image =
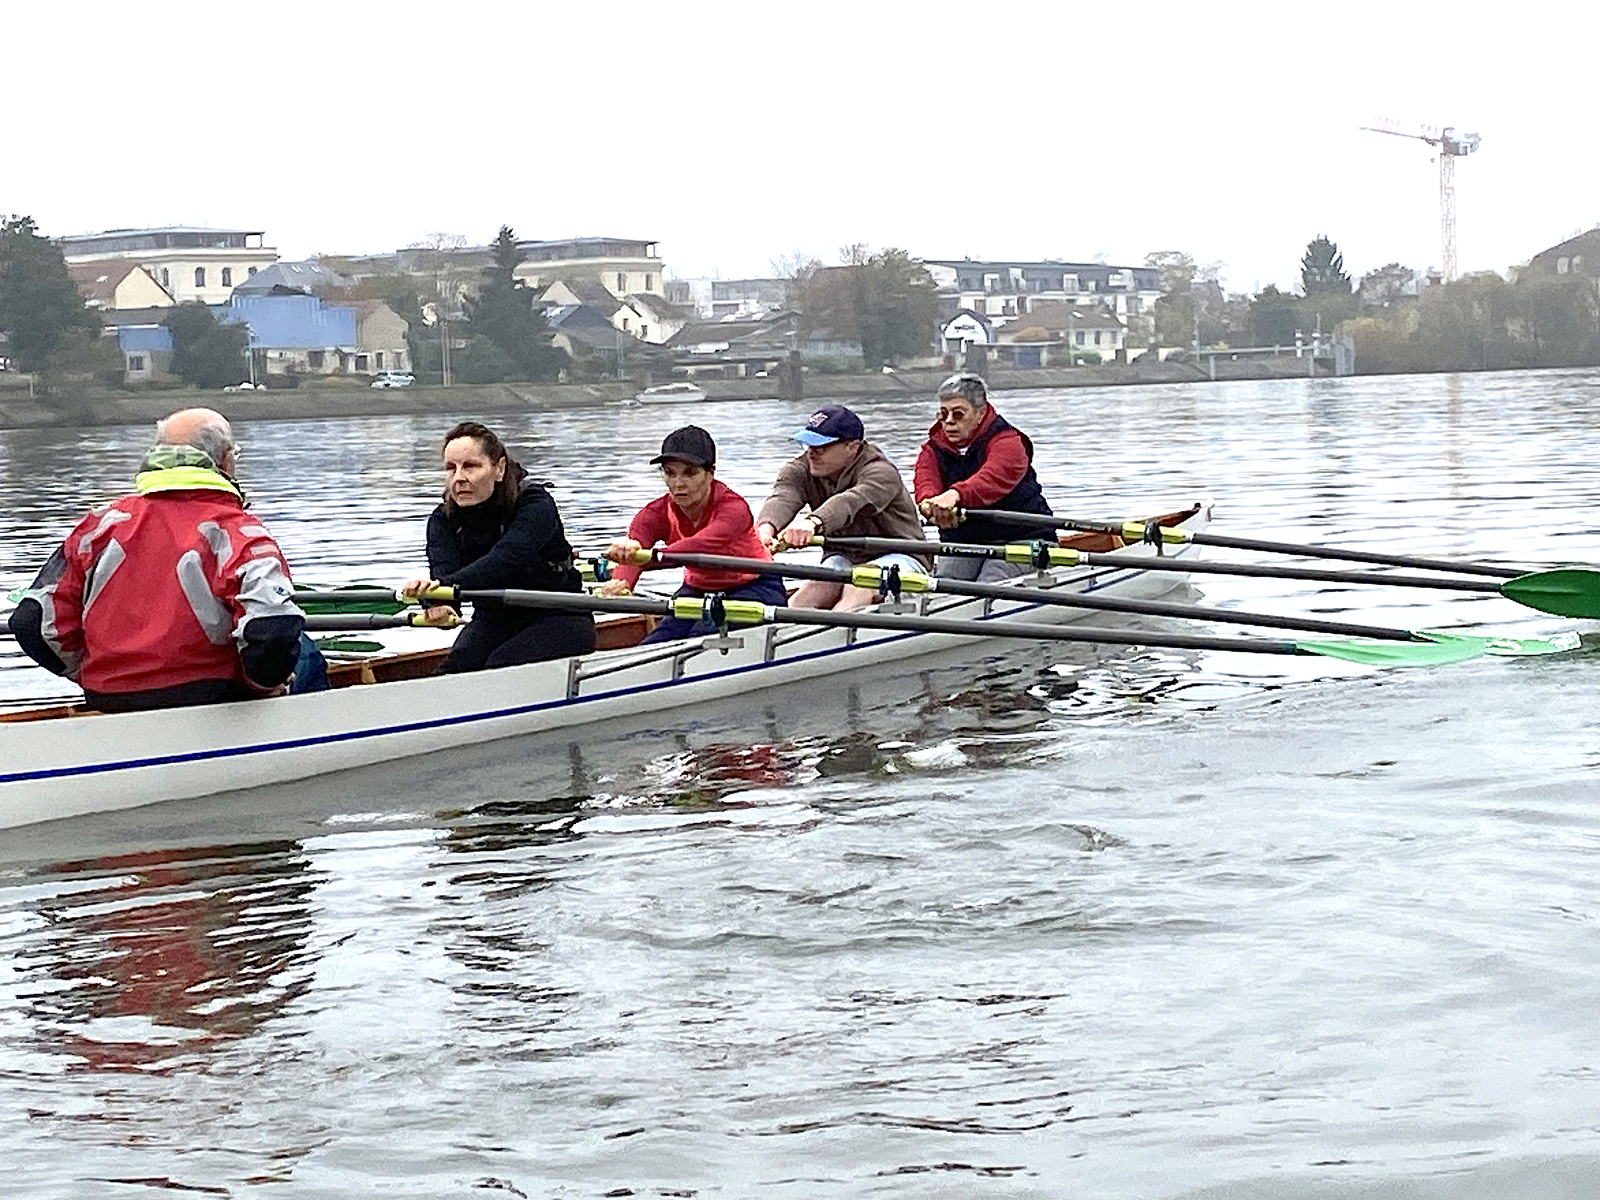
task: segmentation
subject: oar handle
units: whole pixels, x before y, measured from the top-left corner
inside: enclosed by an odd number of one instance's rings
[[[429,619],[426,613],[419,611],[410,611],[395,614],[347,613],[308,614],[305,618],[305,629],[310,632],[353,631],[408,627],[421,628],[450,628],[462,623],[453,610],[445,617]]]

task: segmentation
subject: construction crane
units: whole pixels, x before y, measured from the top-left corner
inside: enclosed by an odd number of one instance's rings
[[[1384,120],[1375,125],[1359,127],[1365,130],[1421,140],[1436,148],[1439,171],[1439,184],[1443,264],[1443,277],[1446,282],[1455,281],[1457,268],[1455,222],[1454,165],[1456,158],[1473,153],[1480,147],[1480,136],[1476,133],[1458,134],[1454,127],[1421,126],[1419,132],[1412,132],[1395,120]]]

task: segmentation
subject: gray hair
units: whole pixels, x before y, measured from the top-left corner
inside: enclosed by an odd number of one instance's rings
[[[169,417],[156,422],[156,440],[158,445],[188,445],[203,452],[220,468],[226,454],[235,446],[230,425],[220,414],[212,414],[190,428],[182,440],[169,437],[167,431]]]
[[[963,397],[975,410],[984,407],[988,402],[987,387],[981,376],[971,372],[962,372],[949,377],[940,384],[937,394],[938,399],[958,396]]]

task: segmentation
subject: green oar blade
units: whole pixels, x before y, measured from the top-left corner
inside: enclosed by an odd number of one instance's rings
[[[1399,667],[1444,665],[1479,657],[1486,652],[1480,645],[1472,644],[1470,639],[1445,641],[1405,642],[1355,641],[1324,641],[1310,642],[1298,641],[1294,643],[1300,653],[1329,657],[1360,664],[1378,667]]]
[[[1481,653],[1496,656],[1534,656],[1568,652],[1581,648],[1581,638],[1578,633],[1569,631],[1546,637],[1517,637],[1466,635],[1445,631],[1423,630],[1418,632],[1421,636],[1443,643],[1454,642],[1475,644]]]
[[[320,650],[331,652],[372,654],[383,652],[386,648],[381,642],[359,639],[339,637],[315,639],[316,644]]]
[[[1579,618],[1600,618],[1600,571],[1581,568],[1565,568],[1524,575],[1507,581],[1499,588],[1503,595],[1528,607],[1563,616]]]

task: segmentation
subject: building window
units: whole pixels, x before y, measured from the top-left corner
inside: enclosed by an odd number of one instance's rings
[[[206,273],[204,267],[197,267],[194,271],[194,287],[203,289],[206,285]]]
[[[630,319],[625,316],[622,320],[621,328],[623,332],[630,332]]]
[[[325,352],[321,350],[308,351],[307,358],[308,368],[315,370],[320,370],[324,367]]]
[[[649,292],[654,289],[654,278],[653,274],[647,273],[645,277],[644,287],[644,291]]]
[[[222,287],[232,287],[232,271],[231,267],[225,267],[221,269],[221,278],[220,282]]]
[[[254,277],[257,273],[257,268],[253,266],[247,267],[247,277]]]
[[[141,355],[129,355],[127,362],[127,368],[129,372],[141,372],[145,371],[145,358]]]
[[[638,335],[641,340],[648,340],[648,326],[645,324],[641,324]]]
[[[616,275],[616,290],[619,295],[626,293],[626,276],[623,272]]]
[[[1094,344],[1098,346],[1102,344],[1102,335],[1101,331],[1095,331],[1094,336]]]
[[[1081,346],[1085,345],[1085,334],[1082,330],[1075,332],[1075,341],[1076,345]]]
[[[384,367],[384,357],[383,352],[374,352],[374,369],[381,371]]]
[[[168,268],[162,267],[160,273],[162,287],[170,287],[170,274]]]
[[[355,370],[358,372],[366,372],[368,369],[368,356],[364,354],[358,354],[355,358]]]

